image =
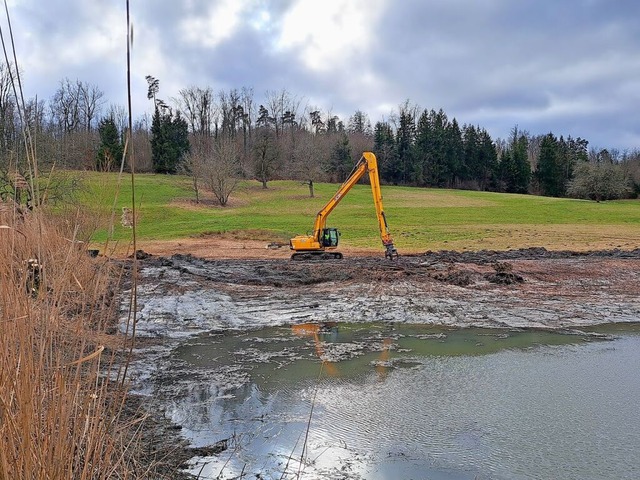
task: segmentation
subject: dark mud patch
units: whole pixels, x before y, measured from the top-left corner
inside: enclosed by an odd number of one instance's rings
[[[224,439],[217,442],[212,445],[201,447],[196,447],[188,448],[188,453],[192,456],[205,457],[209,456],[218,455],[228,449],[230,439]]]
[[[403,256],[393,261],[379,257],[352,257],[329,261],[251,260],[208,260],[186,255],[175,255],[169,258],[150,257],[140,261],[138,332],[144,336],[178,336],[213,330],[257,328],[261,326],[332,321],[382,321],[477,327],[560,328],[618,322],[636,321],[640,315],[640,248],[632,251],[560,252],[532,248],[511,251],[451,252],[428,252],[424,254]]]
[[[524,278],[517,274],[510,272],[498,272],[491,274],[485,274],[484,278],[491,283],[504,285],[508,285],[524,283]]]
[[[142,251],[138,257],[143,266],[170,269],[208,282],[244,285],[269,286],[278,288],[302,287],[334,282],[362,281],[367,282],[394,281],[405,277],[431,279],[460,286],[469,286],[484,278],[491,282],[505,285],[521,283],[526,280],[522,273],[515,271],[513,261],[557,261],[558,266],[569,260],[627,260],[640,259],[640,249],[625,251],[616,249],[612,250],[582,252],[566,251],[552,251],[540,247],[503,251],[482,250],[477,252],[431,251],[420,254],[402,256],[393,261],[376,257],[349,257],[342,260],[309,261],[267,260],[208,260],[189,255],[177,254],[170,257],[154,257]],[[464,268],[469,265],[483,267],[492,266],[496,271],[489,274],[477,269]]]
[[[123,416],[131,419],[132,424],[139,423],[138,436],[135,440],[139,443],[136,469],[135,474],[146,478],[156,478],[160,480],[190,480],[196,477],[184,472],[184,464],[196,454],[189,446],[190,442],[181,435],[181,426],[177,425],[166,418],[155,408],[151,406],[149,399],[142,395],[129,394],[124,407]]]
[[[524,282],[524,278],[520,275],[513,272],[513,264],[506,262],[496,262],[491,265],[495,268],[495,273],[484,274],[484,278],[488,281],[492,283],[506,285],[518,284]]]
[[[145,264],[172,268],[182,273],[217,283],[229,283],[249,285],[265,285],[277,287],[285,287],[311,285],[331,281],[346,281],[352,278],[350,271],[342,269],[339,262],[330,262],[319,264],[307,265],[279,260],[272,261],[258,260],[208,260],[188,255],[177,254],[169,258],[162,257],[153,259]]]
[[[432,278],[439,281],[450,284],[459,286],[464,287],[471,285],[474,281],[474,277],[476,277],[477,273],[467,270],[457,270],[453,267],[444,272],[437,272],[430,274]]]
[[[633,250],[622,250],[618,249],[589,251],[549,250],[543,247],[531,247],[529,248],[517,249],[501,251],[491,250],[484,250],[464,252],[448,251],[428,251],[422,254],[408,255],[412,257],[435,259],[442,261],[461,263],[474,263],[483,264],[501,261],[515,260],[564,259],[587,258],[612,259],[640,259],[640,247]]]

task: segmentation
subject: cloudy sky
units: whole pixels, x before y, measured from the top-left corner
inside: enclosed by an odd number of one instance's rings
[[[547,133],[586,138],[594,148],[640,149],[640,0],[134,0],[130,0],[133,34],[132,67],[134,118],[150,110],[145,74],[160,79],[159,97],[168,100],[186,86],[210,87],[214,90],[253,87],[257,103],[263,102],[266,92],[285,89],[306,104],[337,114],[345,121],[358,109],[368,114],[372,122],[386,118],[406,99],[424,109],[442,109],[461,124],[476,124],[487,129],[494,138],[507,137],[514,124],[534,135]],[[126,105],[126,29],[125,0],[7,0],[27,96],[50,99],[64,77],[97,85],[109,103]],[[6,19],[1,24],[6,35]]]

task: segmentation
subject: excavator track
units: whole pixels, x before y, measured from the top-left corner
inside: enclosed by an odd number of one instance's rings
[[[307,260],[314,261],[337,260],[344,258],[343,257],[342,253],[338,252],[309,251],[307,252],[296,252],[291,255],[291,260],[302,261]]]

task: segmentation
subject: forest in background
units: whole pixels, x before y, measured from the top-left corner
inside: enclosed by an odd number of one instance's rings
[[[197,199],[202,188],[213,192],[221,205],[225,205],[239,179],[256,178],[266,189],[272,179],[294,179],[306,183],[312,197],[314,181],[341,182],[346,178],[363,151],[373,151],[378,158],[383,183],[409,186],[465,189],[594,199],[636,198],[640,192],[640,150],[626,151],[589,148],[588,139],[559,136],[552,132],[533,135],[516,125],[506,139],[494,138],[481,126],[460,123],[441,109],[423,109],[407,100],[386,118],[372,122],[365,112],[357,111],[345,119],[309,104],[286,90],[268,91],[259,101],[251,88],[244,87],[215,93],[210,87],[188,87],[181,90],[177,98],[162,99],[159,79],[147,75],[149,101],[154,113],[142,115],[134,122],[131,136],[136,172],[181,173],[191,176]],[[53,168],[108,171],[131,168],[128,161],[122,165],[128,118],[125,106],[107,104],[100,87],[78,80],[62,79],[54,96],[48,100],[28,99],[23,115],[16,107],[11,86],[11,68],[0,64],[0,196],[4,202],[13,196],[20,203],[32,203],[26,185],[33,173],[28,171],[21,132],[25,124],[33,137],[42,176]],[[56,194],[52,193],[47,198],[55,201]]]

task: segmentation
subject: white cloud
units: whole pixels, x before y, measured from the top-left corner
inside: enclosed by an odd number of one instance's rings
[[[271,29],[270,27],[274,20],[271,14],[268,10],[264,9],[258,9],[251,17],[249,20],[250,25],[255,29],[261,31],[268,31]]]
[[[349,63],[356,54],[365,52],[371,47],[375,39],[375,24],[385,5],[385,0],[329,0],[322,2],[314,2],[306,0],[297,0],[293,7],[286,13],[282,20],[282,29],[276,46],[284,50],[293,49],[298,51],[300,58],[308,68],[318,71],[326,71],[336,69]]]
[[[212,4],[204,15],[199,11],[195,11],[182,20],[180,24],[180,31],[186,41],[193,44],[200,45],[211,48],[215,47],[228,38],[232,37],[238,27],[241,23],[243,15],[248,7],[255,3],[251,0],[223,0]]]
[[[121,8],[105,4],[97,4],[88,11],[84,12],[85,16],[65,32],[62,36],[59,31],[52,34],[45,42],[30,28],[23,24],[20,33],[23,43],[16,46],[24,52],[21,58],[25,63],[37,67],[39,71],[44,73],[55,67],[56,64],[77,65],[85,64],[93,59],[103,59],[110,61],[126,44],[126,26],[123,20],[123,12]],[[88,21],[99,17],[100,22]],[[55,51],[55,61],[52,57],[52,51]]]

